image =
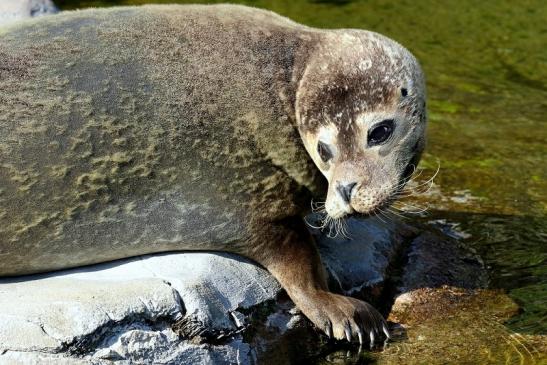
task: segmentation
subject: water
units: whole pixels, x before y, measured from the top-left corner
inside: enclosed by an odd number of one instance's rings
[[[496,1],[449,0],[441,2],[430,0],[360,0],[295,0],[267,1],[233,1],[234,2],[267,8],[305,24],[326,28],[362,28],[377,31],[398,41],[411,50],[421,62],[428,80],[429,144],[421,165],[425,170],[423,176],[431,175],[440,163],[440,171],[433,190],[425,197],[418,198],[417,204],[431,206],[427,217],[418,218],[426,222],[445,220],[464,232],[464,240],[478,251],[489,267],[492,287],[504,289],[522,308],[520,313],[505,324],[508,331],[531,335],[547,335],[547,171],[545,163],[547,157],[547,1]],[[80,7],[176,2],[187,3],[191,1],[150,1],[138,0],[116,1],[59,1],[55,3],[64,10]]]

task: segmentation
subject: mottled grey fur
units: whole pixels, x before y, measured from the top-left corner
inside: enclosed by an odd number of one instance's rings
[[[235,5],[195,6],[128,7],[72,12],[16,24],[0,31],[0,275],[19,275],[84,265],[148,253],[175,250],[219,250],[245,255],[264,265],[279,280],[294,301],[314,323],[339,338],[364,331],[382,332],[383,319],[367,303],[329,293],[317,251],[302,222],[312,195],[325,194],[326,184],[301,140],[317,127],[319,114],[332,113],[327,118],[332,122],[340,109],[346,115],[382,107],[411,76],[407,76],[418,64],[400,45],[374,33],[353,30],[325,31],[305,27],[270,12]],[[356,72],[351,66],[365,52],[371,52],[374,73]],[[381,84],[382,70],[376,62],[386,63],[391,82]],[[423,95],[421,84],[413,89],[411,109]],[[345,90],[347,85],[353,91],[329,93],[329,87]],[[363,43],[363,49],[353,50],[349,45]],[[336,122],[341,129],[351,118]]]
[[[300,209],[294,204],[295,192],[317,189],[319,175],[302,147],[293,124],[294,109],[287,100],[294,100],[295,57],[301,57],[302,39],[293,36],[301,27],[269,12],[234,6],[179,6],[167,7],[150,7],[70,12],[9,28],[0,38],[0,240],[1,274],[21,274],[93,263],[151,252],[181,249],[213,249],[249,239],[242,226],[249,211],[274,220],[297,214]]]

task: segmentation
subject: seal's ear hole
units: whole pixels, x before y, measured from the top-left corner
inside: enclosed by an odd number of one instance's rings
[[[408,90],[405,88],[401,88],[401,94],[404,98],[405,97],[408,95]]]

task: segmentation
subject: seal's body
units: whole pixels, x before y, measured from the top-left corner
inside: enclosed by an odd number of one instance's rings
[[[324,133],[317,115],[334,112],[328,108],[333,99],[313,89],[325,90],[317,76],[322,72],[343,77],[334,68],[341,50],[329,51],[331,46],[342,48],[367,36],[376,43],[386,42],[405,56],[397,60],[402,69],[409,58],[402,47],[378,35],[362,31],[321,31],[303,26],[269,12],[245,7],[225,6],[153,6],[72,12],[22,23],[0,30],[0,275],[20,275],[91,264],[148,253],[175,250],[202,250],[229,251],[249,257],[266,267],[277,278],[295,302],[314,323],[338,338],[362,338],[363,330],[377,336],[382,332],[383,320],[369,304],[328,292],[318,254],[301,218],[309,206],[310,197],[327,191],[321,171],[331,184],[332,175],[318,157],[315,145]],[[376,102],[391,111],[392,104],[426,122],[419,107],[424,92],[415,93],[411,103],[390,103],[399,97],[399,86],[388,92],[380,90],[366,100],[370,108],[352,108],[352,112],[366,113]],[[384,84],[418,78],[416,89],[424,88],[420,83],[421,74],[397,70],[397,77]],[[406,167],[421,151],[414,138],[403,163],[397,159],[397,166]],[[327,197],[327,213],[359,210],[357,205],[330,204]],[[350,156],[330,147],[331,163]],[[339,105],[348,109],[351,96],[337,94]],[[354,143],[347,135],[340,146]],[[352,82],[348,77],[336,84]],[[320,107],[322,97],[326,108]]]

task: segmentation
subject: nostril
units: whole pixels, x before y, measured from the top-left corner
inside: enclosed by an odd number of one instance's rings
[[[357,184],[358,183],[350,183],[348,184],[338,184],[337,188],[341,196],[345,202],[349,204],[351,199],[351,195],[354,188]]]

